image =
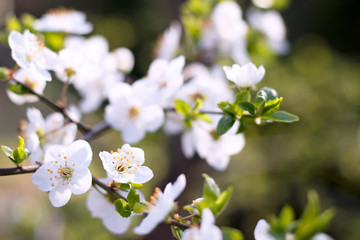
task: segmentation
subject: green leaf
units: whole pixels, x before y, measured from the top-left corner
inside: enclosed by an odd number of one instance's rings
[[[1,144],[1,148],[2,150],[5,154],[12,162],[16,163],[16,161],[13,156],[13,150],[10,148],[6,146],[2,145]]]
[[[20,32],[22,28],[20,21],[14,16],[11,16],[6,19],[6,28],[8,32],[9,30],[9,32],[14,30]]]
[[[147,208],[145,205],[139,202],[135,202],[135,203],[132,208],[134,209],[132,210],[136,213],[143,213]]]
[[[265,107],[266,102],[264,101],[260,102],[260,103],[257,108],[257,114],[258,116],[262,114]]]
[[[126,218],[130,216],[132,211],[131,212],[131,208],[130,208],[128,203],[124,200],[122,199],[118,199],[114,202],[115,204],[115,208],[118,213],[123,217]]]
[[[4,67],[0,67],[0,80],[8,80],[10,75],[10,70],[8,68]]]
[[[206,174],[202,174],[205,180],[204,181],[203,192],[203,196],[205,199],[200,202],[201,204],[204,200],[208,199],[214,201],[216,201],[218,197],[219,197],[221,193],[219,188],[217,184],[215,183],[214,179],[209,176]]]
[[[188,103],[182,100],[178,99],[176,99],[175,102],[175,109],[177,113],[183,116],[186,116],[190,114],[191,113],[191,109]]]
[[[173,236],[177,239],[180,240],[182,236],[183,230],[180,228],[176,226],[172,225],[171,224],[171,228]]]
[[[231,187],[229,187],[226,191],[222,192],[220,196],[219,196],[215,202],[215,211],[213,211],[214,215],[217,215],[221,213],[225,208],[229,201],[233,191],[233,188]]]
[[[259,90],[262,91],[266,93],[266,97],[265,101],[267,102],[268,101],[275,100],[277,98],[277,94],[276,90],[268,87],[264,87],[261,89]]]
[[[228,115],[224,115],[219,121],[217,125],[216,132],[217,135],[220,136],[224,134],[234,125],[235,121],[233,118],[232,120]]]
[[[267,95],[265,91],[261,90],[257,92],[255,100],[255,107],[258,107],[259,106],[261,102],[263,102],[267,100]]]
[[[244,121],[242,120],[244,119],[240,119],[239,122],[239,127],[236,133],[237,134],[239,134],[245,131],[247,127]]]
[[[30,93],[29,92],[29,90],[22,85],[20,84],[9,84],[8,87],[8,89],[15,93],[16,94],[22,95]]]
[[[295,217],[295,215],[294,211],[292,207],[288,205],[285,205],[282,209],[282,210],[279,216],[279,222],[282,227],[285,228],[294,221]]]
[[[236,99],[235,103],[238,104],[242,102],[250,102],[251,98],[251,96],[249,92],[250,91],[245,91],[241,92],[236,95]]]
[[[221,227],[222,234],[223,238],[223,240],[244,240],[244,238],[242,234],[239,230],[233,228],[225,227]]]
[[[119,189],[123,191],[128,191],[130,188],[130,184],[128,183],[119,183]]]
[[[283,97],[279,98],[269,101],[265,103],[265,106],[262,112],[262,115],[269,115],[279,110],[282,100],[282,98]]]
[[[255,108],[253,104],[249,102],[243,102],[236,104],[243,110],[249,112],[253,117],[255,114]]]
[[[235,109],[234,109],[233,105],[228,102],[224,101],[223,102],[219,102],[218,105],[221,110],[228,116],[231,118],[235,119],[237,114]]]
[[[196,115],[196,119],[202,120],[206,122],[211,123],[212,121],[208,114],[202,113],[200,113]]]
[[[282,122],[289,123],[300,120],[299,119],[299,117],[293,114],[283,111],[278,111],[276,112],[266,116],[262,116],[261,118],[263,119],[270,120],[276,122]]]
[[[134,208],[133,207],[136,202],[140,202],[140,198],[139,195],[134,188],[131,188],[129,192],[127,197],[128,203],[130,208]]]
[[[17,148],[13,150],[13,156],[15,160],[15,162],[17,165],[21,163],[25,160],[25,156],[27,155],[25,151],[20,148]]]
[[[144,184],[138,183],[136,183],[130,182],[131,186],[136,189],[140,189],[143,185]]]

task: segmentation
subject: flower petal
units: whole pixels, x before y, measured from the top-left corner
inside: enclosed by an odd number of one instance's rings
[[[90,189],[92,182],[92,177],[91,173],[88,168],[83,168],[85,169],[78,170],[74,173],[74,177],[71,179],[70,188],[72,193],[78,195],[78,194],[82,194],[86,192]]]
[[[140,183],[142,184],[148,182],[153,177],[153,173],[151,169],[145,166],[140,166],[135,173],[135,178],[131,181],[134,183]]]
[[[71,191],[69,187],[68,186],[64,186],[61,184],[59,184],[55,189],[51,190],[49,194],[49,198],[51,202],[54,207],[60,207],[65,205],[70,199],[71,195]]]

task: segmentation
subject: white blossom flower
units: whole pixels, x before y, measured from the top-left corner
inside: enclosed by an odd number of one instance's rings
[[[154,104],[149,105],[138,98],[146,94],[146,89],[135,89],[125,83],[116,83],[110,90],[108,95],[110,103],[105,109],[105,121],[113,128],[121,131],[121,134],[124,141],[130,143],[135,143],[144,138],[146,132],[153,132],[160,128],[164,121],[164,113],[160,105]]]
[[[45,154],[44,163],[34,174],[31,181],[42,191],[49,191],[49,198],[53,206],[60,207],[66,204],[69,200],[72,193],[77,195],[84,193],[90,189],[92,181],[92,175],[88,168],[92,159],[92,151],[90,146],[85,140],[78,140],[67,146],[61,145],[53,145],[49,147]]]
[[[13,75],[14,79],[21,83],[22,83],[29,87],[35,92],[39,94],[42,94],[45,88],[46,84],[46,78],[43,77],[43,75],[39,74],[39,72],[32,68],[27,69],[21,68],[20,68]],[[7,89],[7,93],[11,101],[18,105],[22,105],[25,103],[30,103],[38,101],[38,97],[32,94],[24,94],[22,95],[16,94],[10,90]]]
[[[276,238],[272,236],[269,232],[270,228],[270,226],[264,219],[260,219],[262,220],[259,220],[255,228],[254,233],[255,240],[276,240]],[[332,238],[326,234],[322,233],[318,233],[314,235],[310,240],[333,240],[333,238]],[[291,239],[296,239],[294,235],[295,234],[287,233],[285,237],[286,240]]]
[[[144,93],[138,96],[144,102],[148,104],[155,103],[165,106],[169,105],[170,98],[175,94],[175,92],[179,89],[183,83],[183,78],[182,71],[185,64],[185,56],[180,56],[170,61],[162,59],[155,59],[151,64],[149,68],[147,76],[143,79],[136,81],[133,85],[135,89],[138,89]]]
[[[270,226],[264,219],[260,219],[262,220],[259,220],[255,228],[254,233],[255,240],[277,240],[272,236],[271,236],[269,232],[270,228]]]
[[[258,68],[252,63],[251,62],[241,66],[237,65],[239,64],[234,64],[232,67],[224,66],[223,69],[228,79],[233,82],[239,87],[246,87],[254,85],[260,82],[263,78],[265,74],[265,70],[263,66],[262,65]]]
[[[146,211],[147,215],[142,221],[140,225],[134,228],[134,233],[142,235],[147,234],[151,232],[158,224],[162,222],[171,211],[174,204],[175,199],[182,193],[186,185],[186,179],[184,174],[181,174],[174,183],[174,184],[168,182],[163,193],[159,188],[155,188],[155,192],[151,199],[152,199],[148,205],[149,209]]]
[[[51,74],[46,70],[53,70],[57,64],[58,58],[57,54],[45,47],[44,43],[39,40],[36,35],[32,34],[29,30],[24,30],[26,31],[22,34],[16,31],[11,31],[9,37],[8,41],[12,52],[12,57],[20,67],[25,68],[33,68],[37,70],[46,80],[51,80]]]
[[[243,39],[247,32],[248,28],[246,22],[242,18],[242,14],[241,9],[238,4],[234,1],[222,1],[216,5],[211,15],[211,19],[220,38],[228,41],[233,42]]]
[[[60,8],[58,9],[53,9],[34,22],[34,28],[39,31],[46,32],[62,32],[76,34],[86,34],[90,33],[93,29],[92,23],[86,22],[86,15],[82,12],[71,9]]]
[[[201,223],[200,228],[196,227],[192,227],[190,228],[185,230],[182,236],[181,240],[210,240],[208,239],[215,240],[222,240],[222,233],[220,229],[214,224],[215,222],[215,218],[213,214],[210,209],[206,208],[202,211],[201,218]]]
[[[130,217],[126,218],[123,217],[116,211],[113,198],[102,189],[96,189],[92,187],[87,197],[86,205],[91,213],[92,217],[96,217],[101,219],[103,223],[107,230],[114,234],[123,234],[127,230],[131,223],[132,216],[137,214],[132,213]],[[126,198],[128,193],[124,191],[117,191],[120,195]],[[113,181],[109,178],[98,179],[105,183]],[[141,201],[145,199],[140,191],[136,190],[140,197]]]
[[[38,109],[34,108],[27,109],[27,114],[28,122],[25,129],[25,138],[28,149],[32,152],[30,159],[33,164],[37,162],[41,162],[43,157],[43,152],[45,152],[50,145],[54,144],[58,144],[67,145],[71,144],[74,140],[76,136],[77,128],[76,124],[72,123],[67,123],[64,118],[62,114],[58,113],[53,113],[48,116],[44,119],[41,113]],[[73,109],[69,110],[70,114],[73,114]]]
[[[243,133],[235,134],[239,126],[237,122],[229,131],[224,134],[220,136],[216,136],[216,124],[219,120],[214,120],[212,124],[208,124],[198,129],[196,133],[195,146],[198,153],[200,157],[205,159],[208,164],[213,168],[219,171],[224,171],[227,167],[230,161],[230,156],[234,155],[238,153],[244,148],[245,144],[245,138]]]
[[[132,147],[128,144],[124,144],[121,149],[116,152],[110,151],[112,152],[103,151],[98,154],[102,161],[103,166],[107,173],[110,178],[119,183],[127,183],[131,182],[136,183],[144,183],[148,181],[153,177],[153,173],[151,169],[145,166],[141,166],[145,162],[144,152],[141,148]]]
[[[158,43],[156,49],[156,57],[161,59],[170,60],[174,57],[179,46],[182,31],[181,28],[181,24],[177,21],[173,21],[168,29],[166,30],[161,38]]]
[[[276,53],[281,54],[286,54],[289,49],[289,44],[286,38],[286,27],[282,17],[279,12],[275,11],[261,11],[254,8],[250,8],[247,13],[247,18],[251,26],[255,29],[263,33],[266,37],[269,45]]]
[[[127,73],[131,72],[134,66],[135,61],[133,53],[127,48],[123,47],[115,49],[111,52],[111,56],[113,56],[115,60],[116,68],[118,70],[122,72]]]

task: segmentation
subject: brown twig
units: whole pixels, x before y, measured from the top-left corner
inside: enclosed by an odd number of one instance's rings
[[[18,81],[12,78],[12,80],[19,84],[23,87],[27,89],[29,93],[34,95],[38,97],[42,102],[54,110],[63,114],[65,118],[66,118],[71,122],[76,124],[81,132],[85,133],[91,130],[80,122],[75,120],[70,117],[65,107],[59,105],[55,103],[43,95],[35,92],[33,89],[25,84]]]
[[[15,175],[21,174],[32,173],[36,171],[40,166],[39,164],[35,164],[35,165],[22,166],[10,168],[0,168],[0,176],[4,176]]]

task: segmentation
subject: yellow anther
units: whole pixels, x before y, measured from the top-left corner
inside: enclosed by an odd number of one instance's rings
[[[52,183],[51,186],[54,187],[54,183]]]
[[[118,147],[117,152],[118,153],[122,152],[121,151]]]
[[[110,150],[110,154],[113,154],[115,152],[111,151]]]
[[[52,178],[50,178],[50,181],[54,179]]]
[[[129,154],[129,152],[126,152],[126,154]]]
[[[62,184],[64,187],[65,183],[65,182],[63,182]]]
[[[55,175],[54,178],[57,178],[59,176]]]
[[[67,181],[66,183],[69,184],[71,182]]]
[[[64,159],[67,159],[66,155],[65,157],[64,155]]]
[[[59,161],[55,161],[56,165],[58,162]]]
[[[59,157],[61,157],[60,153],[58,156]]]

